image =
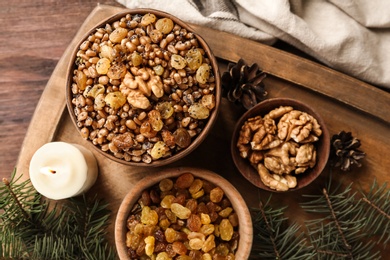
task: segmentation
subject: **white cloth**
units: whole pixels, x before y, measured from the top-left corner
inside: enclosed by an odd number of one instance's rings
[[[390,92],[390,5],[389,0],[267,0],[116,0],[128,8],[152,8],[170,13],[185,21],[228,32],[267,44],[272,44],[278,39],[282,40],[299,49],[334,69],[372,84]]]

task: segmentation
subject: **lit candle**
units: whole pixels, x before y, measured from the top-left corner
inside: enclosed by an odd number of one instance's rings
[[[91,151],[79,145],[62,142],[52,142],[44,145],[35,152],[30,162],[29,172],[31,181],[36,190],[44,196],[51,199],[58,200],[73,197],[81,194],[87,191],[96,181],[98,172],[98,168],[96,160]]]

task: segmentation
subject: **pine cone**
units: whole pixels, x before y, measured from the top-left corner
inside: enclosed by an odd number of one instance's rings
[[[249,67],[245,63],[243,59],[240,59],[236,64],[232,63],[228,63],[228,71],[224,72],[222,76],[222,84],[224,92],[224,96],[227,97],[229,101],[236,103],[240,103],[247,109],[249,109],[266,98],[267,93],[264,88],[263,80],[267,74],[261,71],[256,63]]]
[[[357,149],[361,146],[360,140],[352,136],[351,132],[342,131],[338,134],[333,135],[331,142],[331,151],[330,158],[331,162],[334,167],[340,167],[344,171],[349,171],[353,164],[357,165],[357,167],[361,167],[359,160],[365,157],[365,153]]]

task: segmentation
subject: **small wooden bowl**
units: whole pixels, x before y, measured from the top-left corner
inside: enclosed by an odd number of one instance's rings
[[[171,156],[162,159],[154,160],[150,163],[128,161],[115,157],[112,153],[104,152],[98,147],[88,140],[89,145],[99,153],[102,154],[111,160],[127,165],[135,166],[160,167],[172,163],[186,156],[196,149],[204,140],[208,135],[216,121],[219,111],[222,89],[220,79],[220,74],[218,64],[216,59],[210,48],[203,38],[195,32],[189,25],[177,18],[167,13],[161,11],[150,9],[133,9],[129,10],[126,10],[104,20],[93,28],[75,45],[70,62],[67,69],[66,100],[67,106],[71,119],[80,133],[80,128],[77,124],[77,118],[74,112],[75,107],[72,103],[73,93],[72,94],[73,71],[75,67],[76,55],[79,49],[79,46],[87,39],[90,34],[95,32],[97,28],[104,27],[107,23],[111,23],[119,20],[128,14],[133,15],[144,15],[149,13],[153,14],[158,18],[170,18],[173,22],[189,32],[193,33],[198,41],[199,45],[205,52],[205,56],[210,60],[210,64],[212,68],[212,73],[215,78],[215,88],[214,92],[215,98],[215,107],[211,112],[201,132],[194,138],[189,146]]]
[[[264,190],[275,192],[277,191],[268,187],[262,182],[256,169],[251,164],[247,158],[242,158],[237,147],[237,142],[241,128],[247,119],[260,115],[263,116],[272,110],[281,106],[291,106],[295,109],[309,114],[315,118],[321,126],[322,134],[317,142],[314,143],[317,150],[317,161],[315,166],[298,175],[295,175],[297,179],[297,186],[288,190],[289,191],[294,191],[302,188],[308,185],[313,181],[321,174],[327,163],[330,150],[330,141],[329,134],[324,121],[320,115],[315,110],[299,101],[285,98],[271,98],[273,99],[268,99],[258,104],[243,114],[236,124],[233,134],[231,145],[231,152],[234,163],[241,174],[250,182],[254,185]]]
[[[238,247],[235,255],[235,259],[248,259],[251,250],[253,235],[253,231],[252,222],[249,210],[244,200],[241,195],[231,183],[216,173],[202,169],[184,167],[180,168],[166,169],[148,176],[135,185],[124,198],[119,208],[115,223],[115,242],[118,254],[120,259],[130,259],[127,253],[126,240],[127,226],[126,228],[127,220],[134,205],[137,202],[141,195],[142,191],[158,183],[163,179],[168,178],[176,178],[184,173],[193,173],[194,177],[206,180],[223,189],[226,196],[230,201],[234,210],[238,215],[239,223],[239,238]]]

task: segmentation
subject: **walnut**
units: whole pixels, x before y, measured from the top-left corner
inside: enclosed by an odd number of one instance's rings
[[[291,139],[298,143],[305,143],[317,141],[319,136],[323,133],[320,126],[315,118],[305,112],[300,111],[296,110],[293,110],[283,115],[279,121],[278,126],[278,137],[283,140],[287,141]]]
[[[279,140],[275,134],[277,129],[275,122],[273,119],[268,118],[263,120],[258,130],[254,133],[253,138],[251,142],[251,148],[254,150],[263,150],[270,149],[274,147],[276,147],[281,144],[281,140]]]
[[[277,191],[287,191],[288,189],[296,187],[297,183],[296,179],[294,176],[288,175],[283,175],[271,174],[265,166],[261,163],[260,162],[257,166],[257,170],[261,179],[264,184],[272,189],[274,189]]]
[[[266,168],[276,174],[281,175],[285,174],[289,174],[296,169],[296,167],[293,161],[289,161],[287,164],[283,162],[281,158],[279,157],[265,157],[264,160],[264,164]]]
[[[290,157],[295,156],[297,152],[298,144],[297,144],[293,142],[286,142],[281,145],[273,149],[271,149],[264,155],[267,157],[280,157],[282,162],[285,164],[289,164],[291,160],[290,161]]]
[[[237,146],[240,152],[241,157],[246,158],[247,158],[251,149],[250,145],[249,144],[251,141],[253,137],[253,132],[259,129],[262,123],[262,119],[260,116],[256,116],[258,117],[251,118],[247,120],[241,128],[238,139]]]
[[[302,144],[299,148],[298,147],[297,154],[295,159],[295,163],[297,167],[295,171],[295,174],[299,174],[304,172],[305,171],[309,168],[313,168],[315,166],[316,162],[316,150],[313,144],[312,143]]]
[[[150,106],[150,102],[146,96],[141,92],[137,90],[129,90],[127,97],[127,100],[129,104],[136,108],[145,109],[146,109]]]
[[[295,143],[291,142],[287,142],[275,148],[271,149],[265,153],[264,163],[265,167],[274,173],[281,175],[282,174],[289,174],[296,169],[295,160],[296,151],[299,146]]]
[[[295,175],[303,173],[308,169],[314,167],[316,163],[316,150],[313,142],[318,141],[322,132],[321,128],[316,119],[307,113],[288,107],[282,106],[271,111],[262,118],[258,116],[248,119],[244,124],[241,129],[237,144],[240,154],[244,158],[248,158],[250,162],[258,171],[261,179],[265,185],[277,190],[286,190],[297,186],[297,181]]]
[[[160,77],[156,75],[151,75],[149,80],[147,83],[148,89],[150,89],[154,95],[158,98],[160,98],[164,95],[163,84]]]
[[[134,138],[133,134],[129,132],[125,132],[125,133],[117,135],[118,136],[113,137],[112,142],[114,146],[120,149],[126,149],[131,148],[134,144]]]
[[[264,159],[264,156],[263,151],[252,151],[249,156],[249,160],[251,163],[256,165]]]
[[[268,119],[267,118],[271,119],[275,119],[279,118],[285,114],[293,110],[293,107],[289,106],[281,106],[281,107],[271,110],[268,114],[264,116],[264,119]]]

